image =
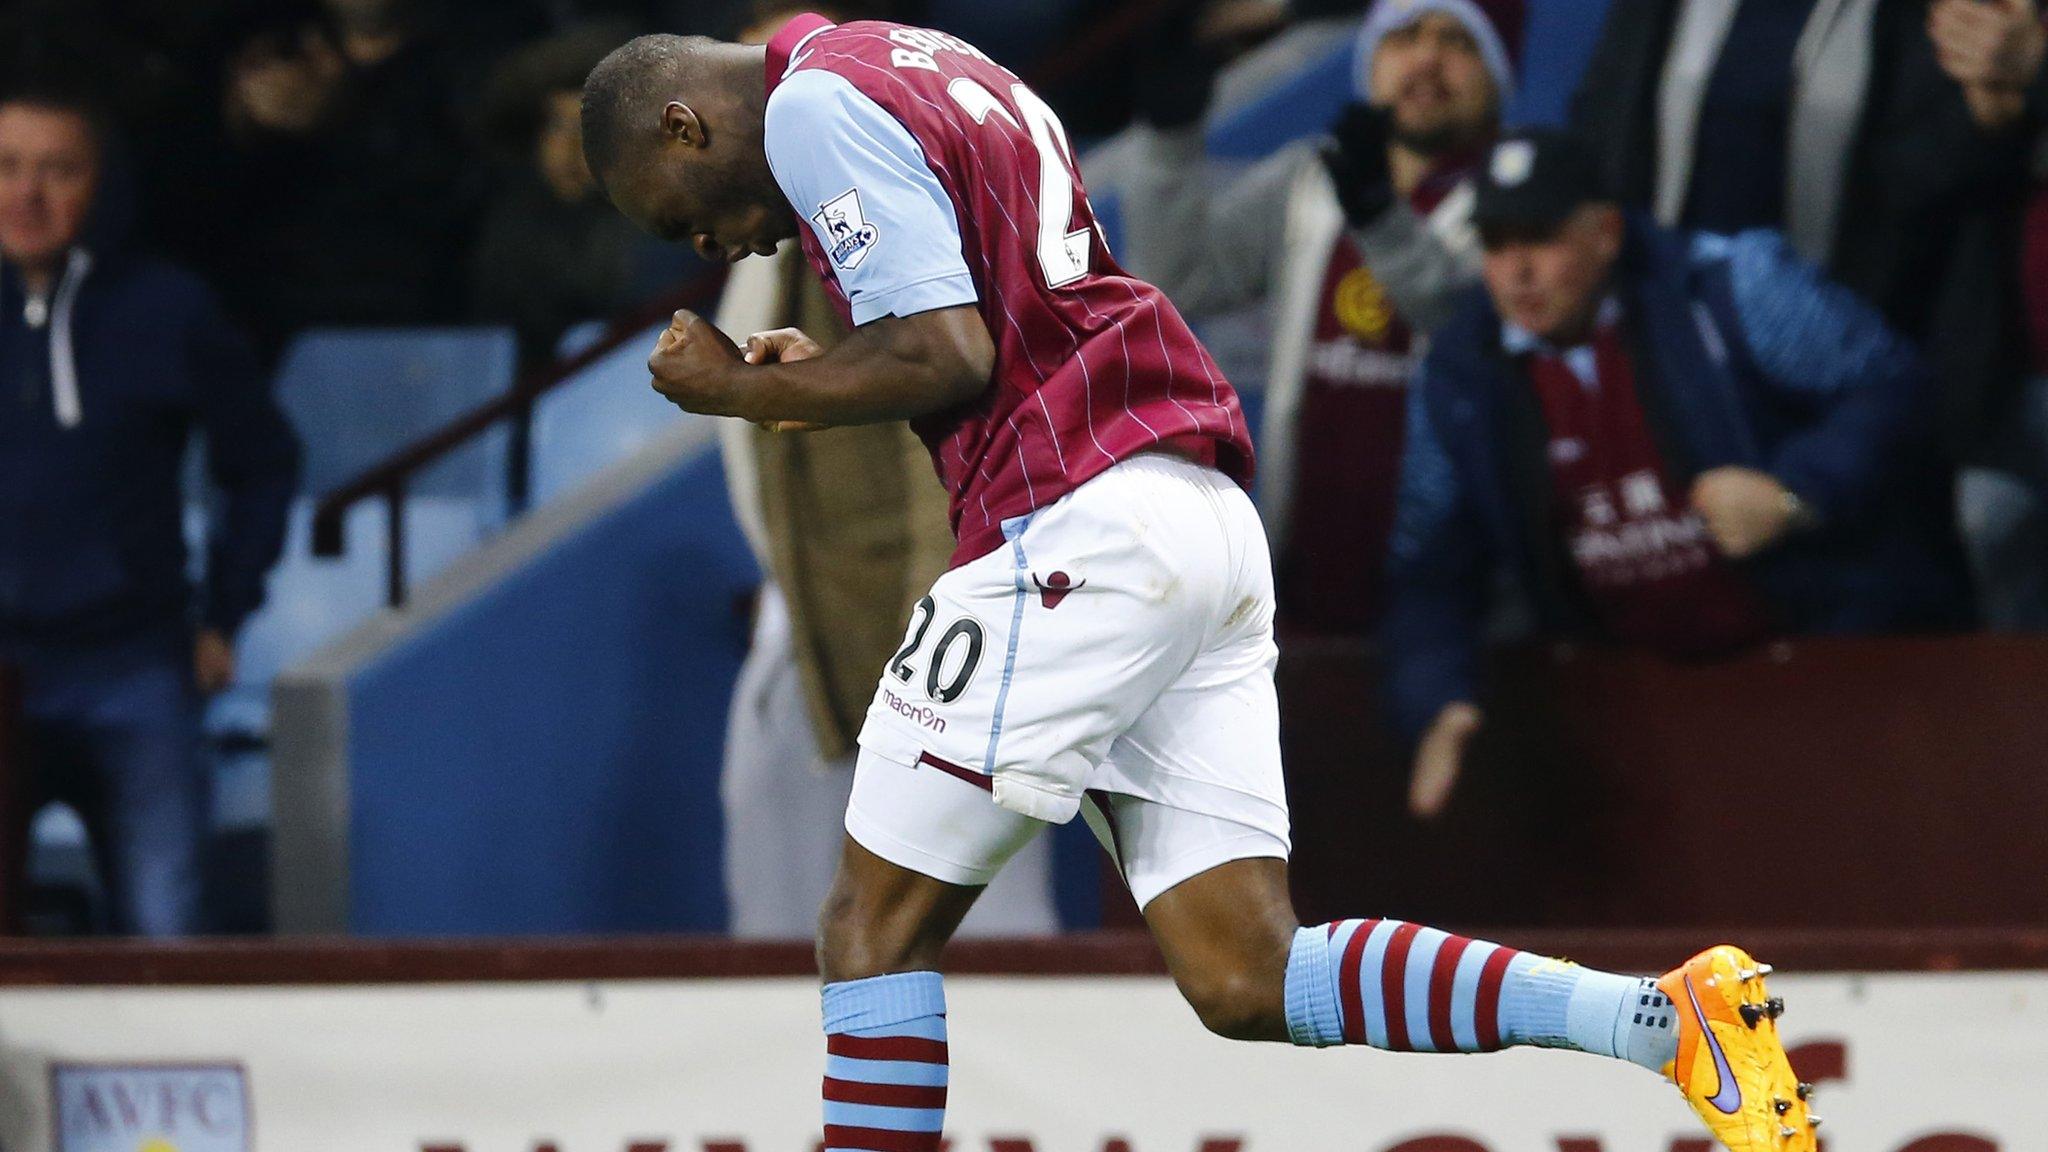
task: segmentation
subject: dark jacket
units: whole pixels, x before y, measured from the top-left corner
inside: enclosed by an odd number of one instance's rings
[[[2027,150],[2024,129],[1986,134],[1972,121],[1959,87],[1940,69],[1926,31],[1927,0],[1880,0],[1872,19],[1869,78],[1842,182],[1840,210],[1825,266],[1831,277],[1876,304],[1896,331],[1923,347],[1942,387],[1941,414],[1949,449],[1958,457],[1977,455],[2017,375],[2020,329],[2013,255],[2018,198],[2024,186]],[[1572,125],[1599,147],[1613,193],[1626,205],[1651,204],[1658,150],[1658,91],[1681,0],[1631,0],[1610,5],[1603,30],[1573,104]]]
[[[32,327],[24,320],[25,288],[15,268],[0,265],[0,642],[87,644],[202,623],[230,633],[263,601],[265,574],[280,554],[300,449],[246,343],[227,322],[204,284],[175,266],[114,252],[65,274],[76,296],[68,310],[75,388],[64,389],[50,355],[58,308],[44,326]],[[180,461],[194,433],[204,433],[209,471],[224,497],[212,521],[203,594],[195,605],[187,574]],[[75,396],[68,427],[59,394]]]
[[[1910,349],[1857,297],[1823,280],[1772,232],[1752,232],[1732,238],[1669,231],[1636,217],[1614,278],[1644,408],[1663,459],[1682,489],[1707,469],[1736,464],[1770,473],[1818,512],[1823,527],[1789,539],[1740,566],[1785,629],[1795,633],[1863,633],[1963,626],[1969,617],[1966,584],[1948,514],[1949,493],[1931,441],[1931,381]],[[1501,321],[1485,291],[1477,289],[1453,324],[1436,334],[1411,395],[1404,472],[1388,572],[1392,600],[1383,634],[1397,719],[1411,736],[1420,732],[1446,702],[1475,698],[1478,633],[1491,572],[1504,570],[1528,594],[1546,631],[1569,634],[1590,629],[1555,521],[1542,412],[1522,365],[1502,350]]]

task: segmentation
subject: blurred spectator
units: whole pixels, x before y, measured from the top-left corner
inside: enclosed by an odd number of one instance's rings
[[[658,293],[698,263],[638,231],[606,202],[584,162],[580,126],[580,96],[583,80],[605,53],[629,35],[624,30],[597,25],[536,43],[510,56],[495,70],[485,98],[486,138],[513,153],[510,171],[488,206],[470,263],[470,310],[477,319],[511,324],[519,336],[522,362],[529,366],[552,359],[563,332],[580,321],[609,317]]]
[[[2048,51],[2048,34],[2031,0],[1937,0],[1929,9],[1929,32],[1942,68],[1962,86],[1973,115],[1985,131],[2032,134],[2031,171],[2018,176],[2020,188],[1988,237],[1980,239],[1981,259],[2009,276],[2017,260],[2018,314],[2010,317],[1997,293],[1959,300],[1955,314],[1944,318],[1947,329],[1972,333],[1995,348],[2010,331],[2009,357],[1990,352],[1976,358],[1975,388],[1959,388],[1951,409],[1969,449],[1959,487],[1959,505],[1986,624],[2001,630],[2048,630],[2048,131],[2048,78],[2041,62]]]
[[[225,117],[234,147],[235,195],[223,217],[236,221],[227,260],[236,304],[255,326],[265,349],[274,353],[294,330],[311,325],[422,324],[453,321],[462,315],[468,243],[478,198],[477,165],[460,126],[454,93],[464,90],[470,66],[445,30],[413,0],[322,0],[321,17],[251,36],[229,62]]]
[[[116,932],[186,934],[200,927],[200,849],[208,815],[208,793],[197,741],[201,697],[233,679],[235,629],[262,602],[265,573],[278,557],[295,476],[298,447],[254,360],[200,281],[174,267],[126,253],[94,204],[107,166],[100,121],[86,103],[61,96],[37,95],[0,100],[0,390],[10,414],[0,424],[0,658],[22,668],[35,799],[64,799],[80,812],[91,835]],[[205,589],[196,602],[186,580],[181,461],[193,434],[204,434],[210,474],[225,500],[209,542]]]
[[[1503,565],[1516,576],[1548,630],[1635,645],[1678,658],[1710,658],[1780,634],[1877,632],[1962,626],[1969,608],[1928,421],[1933,389],[1916,356],[1865,303],[1821,278],[1769,231],[1726,237],[1664,229],[1605,200],[1595,151],[1564,134],[1527,131],[1496,143],[1479,177],[1475,215],[1485,248],[1485,283],[1432,344],[1416,383],[1389,578],[1392,597],[1385,633],[1396,719],[1419,742],[1411,802],[1424,815],[1441,808],[1478,725],[1475,634],[1490,572]]]
[[[217,241],[224,225],[220,218],[219,71],[236,15],[237,0],[23,0],[0,8],[0,73],[32,87],[49,80],[96,94],[122,126],[124,148],[151,194],[138,204],[137,238],[150,249],[209,266],[203,240]]]
[[[954,546],[946,494],[918,437],[902,422],[801,433],[771,433],[739,421],[725,421],[720,434],[734,511],[765,573],[751,645],[732,699],[721,790],[726,820],[726,870],[732,932],[752,938],[810,938],[837,869],[860,729],[880,676],[916,614],[915,605],[948,564]],[[736,336],[793,326],[829,345],[847,331],[824,287],[792,241],[771,257],[747,259],[733,268],[721,302],[717,325]],[[1025,847],[975,904],[961,930],[970,935],[1031,935],[1058,930],[1051,895],[1050,836]],[[763,44],[791,18],[815,6],[771,0],[758,4],[740,40]]]
[[[1940,70],[1927,34],[1925,0],[1632,0],[1609,5],[1605,28],[1574,102],[1572,123],[1599,148],[1611,188],[1625,205],[1650,208],[1662,224],[1726,233],[1757,227],[1780,228],[1800,254],[1878,306],[1904,336],[1933,346],[1935,319],[1950,306],[2001,294],[2004,279],[1972,240],[1999,207],[1998,176],[2020,162],[2017,134],[1986,132],[1970,115],[1959,86]],[[1963,367],[1944,347],[1930,348],[1945,388],[1976,379],[1982,366]]]
[[[1471,168],[1498,129],[1523,21],[1518,0],[1381,0],[1359,31],[1354,101],[1319,147],[1303,144],[1284,149],[1212,197],[1203,180],[1188,178],[1201,164],[1208,70],[1194,45],[1169,45],[1161,52],[1185,72],[1178,91],[1152,84],[1145,132],[1129,182],[1128,249],[1130,266],[1192,314],[1222,311],[1269,298],[1274,332],[1261,445],[1261,511],[1274,537],[1281,628],[1292,634],[1364,635],[1377,623],[1383,600],[1380,580],[1398,483],[1408,381],[1430,330],[1443,322],[1478,276],[1478,244],[1469,222]]]

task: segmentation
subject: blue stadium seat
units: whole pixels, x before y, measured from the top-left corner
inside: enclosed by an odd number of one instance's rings
[[[559,361],[567,360],[579,355],[597,344],[603,337],[609,326],[606,321],[593,319],[580,322],[567,329],[556,342],[554,356]]]
[[[1295,139],[1319,134],[1334,120],[1351,96],[1352,45],[1345,42],[1251,102],[1213,119],[1206,134],[1208,152],[1212,157],[1242,160],[1260,159]]]
[[[387,511],[382,501],[357,505],[344,520],[345,553],[335,558],[314,557],[310,548],[312,503],[301,499],[292,510],[285,555],[270,577],[267,605],[248,620],[238,641],[238,683],[213,701],[208,714],[208,732],[259,736],[269,730],[269,686],[281,670],[380,611],[386,604]],[[485,534],[472,500],[431,495],[410,497],[405,508],[408,586],[416,588],[483,541]]]
[[[517,367],[516,339],[508,328],[312,330],[297,337],[286,352],[276,383],[276,395],[307,445],[304,492],[317,496],[386,458],[411,440],[504,393],[513,383]],[[463,452],[423,477],[421,491],[431,494],[477,496],[502,493],[502,472],[488,472],[492,464],[502,467],[504,442],[499,436],[493,451]]]
[[[646,358],[664,324],[656,323],[590,365],[541,399],[536,408],[533,424],[531,494],[536,505],[560,495],[650,443],[676,424],[681,416],[672,405],[650,389]]]
[[[369,617],[385,604],[386,509],[381,500],[357,505],[346,518],[344,555],[331,559],[315,558],[310,551],[311,510],[317,498],[415,439],[503,393],[513,384],[517,365],[516,339],[507,328],[314,330],[294,339],[279,371],[275,393],[306,447],[302,496],[293,507],[284,557],[270,577],[268,603],[248,622],[240,639],[238,684],[209,708],[208,731],[258,736],[268,732],[269,684],[282,668]],[[504,464],[509,436],[500,428],[424,472],[408,490],[405,543],[408,582],[416,588],[505,522]]]

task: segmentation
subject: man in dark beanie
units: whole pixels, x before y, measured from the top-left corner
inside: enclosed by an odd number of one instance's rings
[[[1384,600],[1380,578],[1398,481],[1408,382],[1430,330],[1448,318],[1458,296],[1478,279],[1478,247],[1470,226],[1472,166],[1496,132],[1511,91],[1522,20],[1520,0],[1381,0],[1359,29],[1354,66],[1355,98],[1322,141],[1286,148],[1214,195],[1192,172],[1202,161],[1201,100],[1160,103],[1151,109],[1128,193],[1145,210],[1127,213],[1128,263],[1192,315],[1224,311],[1267,300],[1273,328],[1262,439],[1260,505],[1275,547],[1281,630],[1288,635],[1366,635],[1377,622]]]

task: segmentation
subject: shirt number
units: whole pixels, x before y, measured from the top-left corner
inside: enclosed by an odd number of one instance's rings
[[[971,78],[960,77],[949,82],[948,93],[981,126],[993,114],[1028,132],[1039,154],[1039,164],[1037,259],[1049,287],[1058,288],[1080,279],[1089,273],[1090,229],[1072,229],[1075,180],[1071,149],[1063,127],[1051,107],[1022,83],[1011,85],[1011,97],[1024,122],[1020,123],[989,89]]]
[[[966,691],[980,663],[985,645],[985,632],[981,624],[971,617],[962,617],[954,622],[944,633],[934,649],[926,674],[926,694],[937,703],[950,704]],[[890,661],[890,671],[907,685],[917,672],[907,661],[921,648],[935,618],[936,606],[933,597],[926,595],[915,605],[914,612],[916,622],[905,645]]]

